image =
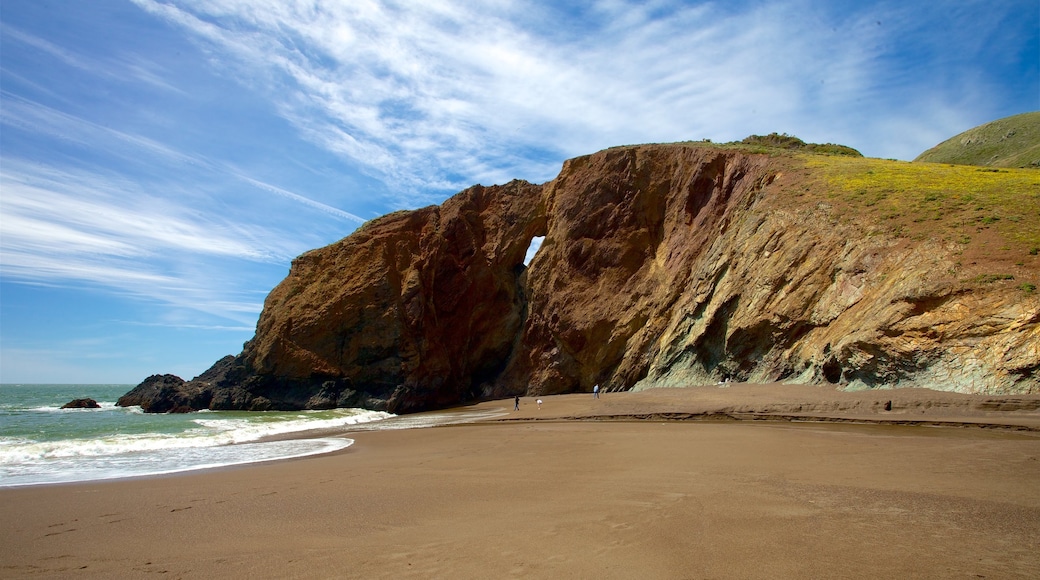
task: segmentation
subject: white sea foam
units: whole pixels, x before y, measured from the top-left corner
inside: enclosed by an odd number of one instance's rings
[[[79,436],[51,437],[24,432],[0,437],[0,487],[151,475],[324,453],[347,447],[352,441],[340,438],[308,439],[262,442],[264,438],[308,431],[337,429],[380,421],[395,416],[388,413],[352,409],[291,413],[213,413],[185,415],[144,415],[132,408],[125,410],[113,407],[94,410],[104,412],[95,421],[83,415],[85,423],[77,422],[81,429],[88,425],[95,426],[104,419],[117,421],[110,431]],[[50,407],[35,407],[25,411],[45,416],[73,418],[74,414],[55,414]],[[128,423],[118,417],[131,418],[126,415],[141,417]]]
[[[23,463],[14,470],[0,464],[0,487],[6,487],[74,482],[169,474],[188,471],[294,458],[337,451],[352,445],[354,440],[345,438],[319,438],[242,444],[208,448],[194,447],[179,449],[164,449],[159,452],[141,453],[122,453],[97,457],[88,462],[80,458],[75,458]]]
[[[224,444],[253,441],[266,437],[313,430],[333,429],[384,420],[396,416],[389,413],[374,411],[365,411],[354,414],[323,419],[316,419],[303,412],[293,419],[281,419],[277,421],[266,422],[253,419],[195,419],[195,423],[219,433],[211,436],[223,440]]]
[[[459,410],[418,414],[399,417],[387,413],[354,409],[290,412],[204,412],[172,415],[144,413],[139,407],[117,407],[113,401],[119,392],[126,392],[128,385],[82,386],[43,385],[21,386],[4,385],[0,392],[0,487],[82,481],[152,475],[289,458],[328,452],[349,446],[353,441],[339,437],[287,439],[291,435],[312,431],[350,432],[367,430],[420,428],[474,421],[504,413],[503,408],[487,411]],[[100,409],[60,409],[57,402],[88,394],[100,402]],[[266,438],[286,439],[268,442]]]
[[[93,408],[66,408],[64,410],[61,406],[53,405],[34,407],[23,409],[18,409],[14,407],[8,407],[9,409],[36,412],[63,413],[98,412],[115,410],[120,408],[116,406],[116,402],[102,402],[98,402],[99,407]],[[124,408],[129,412],[133,412],[134,407]],[[140,407],[135,408],[140,411]]]
[[[101,436],[43,441],[24,438],[0,438],[0,466],[24,464],[29,462],[82,457],[98,458],[115,455],[168,450],[217,447],[256,441],[263,438],[315,430],[333,429],[381,420],[395,416],[386,412],[343,410],[339,416],[317,419],[310,413],[303,412],[291,419],[282,414],[270,418],[257,413],[241,418],[229,418],[195,419],[191,421],[199,427],[174,433],[113,434]]]
[[[465,424],[507,415],[510,413],[504,408],[497,408],[478,411],[468,410],[438,411],[399,416],[371,425],[365,425],[361,424],[351,427],[351,431],[406,429],[426,428],[449,425]]]

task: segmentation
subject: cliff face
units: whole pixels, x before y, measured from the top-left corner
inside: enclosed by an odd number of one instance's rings
[[[805,192],[805,169],[794,159],[674,146],[617,149],[567,162],[558,178],[545,187],[549,234],[529,273],[531,311],[521,348],[494,395],[521,390],[526,383],[535,394],[591,390],[596,383],[615,389],[704,384],[723,380],[834,383],[853,388],[913,385],[966,392],[1030,392],[1038,390],[1040,355],[1040,298],[1016,285],[964,285],[957,261],[962,248],[940,239],[870,235],[864,220],[838,221],[834,207]]]
[[[319,384],[339,406],[388,406],[398,412],[440,406],[478,397],[485,385],[499,375],[512,354],[526,316],[523,260],[533,236],[545,234],[542,187],[516,181],[502,186],[469,188],[439,206],[394,214],[375,220],[339,243],[304,254],[294,261],[289,276],[269,294],[254,337],[239,358],[241,373],[258,383],[252,388],[274,402],[290,385],[306,393]]]
[[[289,276],[269,294],[255,336],[240,354],[185,385],[212,393],[209,408],[310,408],[360,406],[403,412],[443,406],[479,397],[590,391],[595,383],[613,390],[669,385],[692,385],[723,380],[834,383],[854,388],[909,386],[992,393],[1040,391],[1040,296],[1033,291],[1040,265],[1023,249],[1019,277],[970,278],[982,264],[965,264],[964,246],[940,236],[878,229],[869,222],[876,219],[822,190],[809,158],[676,144],[616,148],[566,162],[558,178],[541,187],[522,182],[468,189],[438,206],[376,219],[336,244],[304,254],[293,263]],[[532,237],[546,236],[529,269],[521,264]]]
[[[516,391],[529,384],[533,393],[556,393],[591,390],[596,382],[613,389],[630,388],[646,377],[660,349],[673,312],[684,307],[697,275],[696,265],[718,245],[732,225],[775,178],[779,169],[770,165],[769,157],[686,147],[620,148],[566,162],[558,178],[546,186],[548,234],[529,271],[531,312],[520,351],[500,383],[499,394]]]

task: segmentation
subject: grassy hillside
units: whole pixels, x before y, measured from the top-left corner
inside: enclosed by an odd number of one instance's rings
[[[924,162],[1014,168],[1040,168],[1040,112],[1031,112],[1005,118],[970,129],[926,151],[916,158],[914,162]]]
[[[882,235],[915,240],[937,239],[955,245],[959,258],[954,277],[969,283],[1012,283],[1029,291],[1040,283],[1040,172],[1029,169],[1002,169],[927,163],[912,163],[880,159],[814,155],[802,155],[806,171],[801,184],[803,195],[795,196],[794,203],[805,203],[805,196],[817,198],[832,206],[836,217],[843,223],[862,228],[864,235]]]
[[[709,140],[675,144],[701,146],[769,155],[786,168],[782,194],[770,200],[779,208],[795,211],[823,203],[837,222],[859,229],[866,236],[882,236],[914,242],[937,240],[955,248],[957,261],[950,273],[951,279],[968,285],[997,284],[1016,286],[1028,293],[1040,292],[1040,171],[1035,168],[998,168],[962,164],[909,162],[862,157],[856,150],[841,145],[805,143],[793,136],[772,134],[765,136],[752,136],[740,142],[714,143]],[[1037,147],[1019,152],[1020,157],[1032,152],[1040,159],[1040,112],[1011,117],[976,129],[984,136],[1002,132],[1005,138],[1015,126],[1014,135],[1003,140],[1004,152],[1014,147],[1006,142],[1013,138],[1032,139]]]

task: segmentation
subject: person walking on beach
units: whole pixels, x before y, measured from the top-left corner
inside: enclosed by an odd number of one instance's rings
[[[537,402],[538,409],[540,409],[543,401],[541,399],[537,399],[536,404]]]
[[[519,406],[520,400],[519,394],[515,396],[514,406],[514,410],[517,411],[519,410]]]
[[[593,389],[593,398],[598,400],[599,396],[599,386],[600,385],[596,384]]]

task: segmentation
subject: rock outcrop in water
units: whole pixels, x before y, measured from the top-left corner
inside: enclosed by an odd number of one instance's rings
[[[1035,291],[1040,262],[1019,239],[997,241],[1016,255],[1016,274],[994,275],[958,241],[931,231],[940,226],[905,219],[909,229],[885,230],[877,218],[823,186],[815,156],[678,144],[616,148],[566,161],[558,178],[542,186],[516,181],[501,186],[469,188],[436,207],[391,214],[367,223],[349,237],[296,258],[287,278],[269,294],[255,334],[238,357],[227,357],[192,382],[149,379],[119,404],[151,404],[151,408],[288,409],[357,406],[408,413],[480,398],[590,391],[595,383],[612,390],[711,383],[722,380],[828,383],[854,388],[918,386],[965,392],[1020,393],[1040,391],[1040,297]],[[522,262],[533,237],[546,236],[529,268]],[[1040,189],[1022,202],[1040,209]]]
[[[189,383],[176,375],[167,374],[163,375],[153,375],[147,378],[131,391],[117,400],[117,406],[140,406],[145,412],[154,413],[181,413],[208,408],[212,399],[212,393],[207,389],[205,384],[197,379]]]
[[[78,398],[70,401],[59,408],[64,409],[95,409],[100,408],[100,404],[95,400],[91,398]]]

